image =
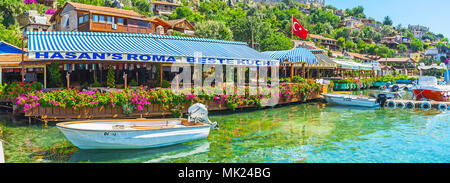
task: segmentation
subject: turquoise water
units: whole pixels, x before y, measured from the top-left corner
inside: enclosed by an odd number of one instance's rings
[[[382,162],[410,162],[414,163],[437,162],[450,163],[450,112],[444,113],[433,110],[427,111],[414,110],[364,109],[330,106],[320,103],[310,103],[279,107],[271,109],[224,114],[210,114],[210,120],[220,122],[220,130],[212,131],[207,139],[180,144],[166,147],[141,150],[80,150],[72,145],[57,128],[51,125],[46,127],[41,124],[32,125],[17,123],[3,117],[0,123],[4,130],[4,142],[6,162],[168,162],[223,162],[227,163],[236,162],[280,162],[284,163],[301,162],[311,163],[334,162],[342,163],[351,162],[363,163]]]

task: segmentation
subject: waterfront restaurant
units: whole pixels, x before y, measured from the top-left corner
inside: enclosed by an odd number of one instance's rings
[[[28,82],[41,82],[45,87],[46,83],[46,73],[45,75],[46,69],[45,64],[37,64],[32,60],[29,59],[24,55],[22,55],[22,49],[8,43],[1,41],[0,44],[0,84],[12,82],[17,81],[22,81],[21,78],[22,73],[22,68],[24,68],[24,80]],[[22,62],[22,56],[23,56],[24,62]]]
[[[357,75],[359,79],[360,79],[364,77],[375,77],[375,73],[379,71],[381,69],[375,65],[371,64],[367,64],[359,63],[351,61],[338,59],[337,59],[332,60],[339,65],[337,69],[337,75],[341,76],[341,78],[353,78]]]
[[[169,72],[164,68],[175,64],[187,64],[191,65],[198,64],[230,65],[247,67],[251,68],[266,67],[278,67],[279,62],[249,47],[243,42],[187,37],[182,37],[148,34],[114,33],[86,32],[27,32],[29,41],[28,42],[28,58],[39,60],[41,64],[59,63],[70,82],[69,87],[76,84],[78,85],[86,82],[90,84],[96,81],[104,84],[108,73],[104,70],[114,68],[115,72],[115,80],[117,84],[124,84],[125,76],[127,81],[135,80],[140,85],[154,87],[155,81],[159,79],[162,85],[163,78],[169,82],[174,77],[174,73]],[[156,75],[158,69],[163,72],[159,72],[160,76]]]
[[[308,64],[318,64],[318,61],[316,57],[307,49],[300,47],[298,47],[290,50],[276,51],[268,51],[263,53],[265,54],[273,59],[279,60],[280,64],[280,70],[285,73],[280,75],[284,76],[286,79],[288,75],[288,71],[291,81],[295,75],[299,73],[299,68],[300,66],[303,74],[303,78],[310,78],[304,74],[306,73],[305,69],[305,65]]]

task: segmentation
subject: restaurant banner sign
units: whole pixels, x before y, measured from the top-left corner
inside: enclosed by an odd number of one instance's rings
[[[279,61],[275,60],[270,61],[266,60],[262,61],[263,60],[236,59],[226,58],[202,57],[180,56],[156,55],[139,54],[119,53],[106,53],[84,52],[29,52],[29,58],[34,59],[43,59],[66,60],[88,60],[95,61],[93,60],[116,61],[135,61],[146,62],[183,63],[206,64],[234,65],[239,66],[260,66],[264,67],[271,66],[279,66]]]

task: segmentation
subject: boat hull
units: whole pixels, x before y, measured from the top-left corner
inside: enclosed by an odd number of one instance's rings
[[[450,92],[448,91],[431,90],[423,89],[413,89],[414,96],[416,97],[416,100],[420,100],[427,99],[435,101],[448,101],[448,97],[446,97],[450,95]]]
[[[375,102],[377,100],[373,99],[358,99],[358,97],[353,97],[345,95],[324,95],[326,101],[331,104],[349,106],[357,106],[362,107],[373,108],[380,107],[380,105]]]
[[[201,126],[193,126],[178,128],[152,129],[148,130],[89,130],[68,128],[63,126],[57,126],[66,137],[76,146],[81,149],[140,149],[165,146],[194,140],[205,139],[209,135],[210,129],[210,125],[203,125]]]

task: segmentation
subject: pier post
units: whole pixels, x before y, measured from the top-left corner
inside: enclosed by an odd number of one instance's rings
[[[0,138],[0,163],[5,163],[3,150],[2,141]]]
[[[68,71],[66,74],[67,88],[68,90],[70,87],[70,74]]]

